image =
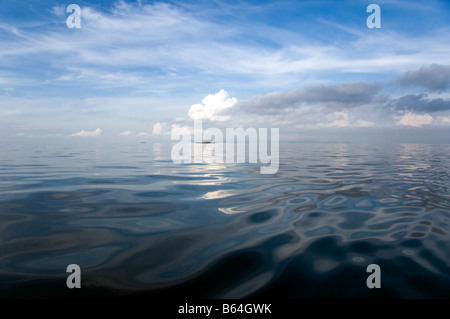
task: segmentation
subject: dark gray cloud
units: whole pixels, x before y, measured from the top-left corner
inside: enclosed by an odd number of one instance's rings
[[[413,71],[408,71],[400,78],[397,81],[401,86],[406,87],[422,87],[426,88],[431,91],[442,91],[447,90],[450,86],[450,65],[441,65],[433,64],[428,66],[424,66],[417,70]]]
[[[400,118],[404,126],[414,126],[413,123],[428,121],[430,125],[435,120],[443,125],[448,122],[450,109],[450,99],[444,94],[440,97],[430,96],[433,91],[446,87],[448,84],[441,75],[435,82],[422,80],[421,85],[431,87],[424,92],[418,89],[415,94],[408,94],[398,97],[389,94],[389,90],[382,90],[390,87],[392,82],[381,83],[359,82],[336,85],[317,85],[294,90],[277,92],[255,96],[247,100],[238,101],[234,106],[224,109],[220,115],[225,115],[228,120],[221,123],[230,127],[245,127],[250,125],[258,127],[277,127],[293,131],[297,130],[345,128],[397,127]],[[433,74],[444,74],[440,71],[447,69],[445,66],[432,65],[407,73],[401,78],[404,85],[418,84],[412,80],[420,74],[429,77]]]
[[[301,90],[296,90],[272,93],[265,95],[258,95],[248,100],[239,102],[233,110],[228,110],[228,112],[234,112],[238,109],[251,113],[278,114],[283,110],[294,110],[306,105],[319,105],[337,109],[341,107],[345,108],[358,106],[371,103],[383,85],[379,83],[356,82],[358,83],[350,83],[339,85],[323,85],[307,87]]]
[[[326,86],[324,85],[311,87],[307,88],[302,92],[303,98],[306,102],[332,102],[343,103],[349,105],[365,104],[370,102],[375,94],[377,94],[381,87],[381,83],[356,82],[358,83],[349,83],[341,85],[330,85]]]
[[[403,96],[397,99],[392,100],[387,106],[398,110],[408,110],[413,111],[419,113],[423,113],[427,112],[429,113],[434,112],[438,112],[450,110],[450,100],[445,100],[441,98],[433,99],[429,99],[427,94],[421,93],[423,94],[411,94]]]

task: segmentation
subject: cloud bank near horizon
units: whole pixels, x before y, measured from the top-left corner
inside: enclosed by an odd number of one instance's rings
[[[239,100],[233,97],[223,89],[214,94],[209,94],[202,100],[202,104],[195,104],[190,107],[188,112],[189,118],[178,119],[176,127],[184,126],[189,127],[190,121],[201,119],[212,125],[224,127],[278,127],[286,133],[291,134],[299,131],[317,129],[367,128],[390,129],[397,127],[427,127],[450,128],[450,101],[447,89],[443,89],[450,81],[450,74],[446,71],[450,66],[432,64],[434,65],[424,66],[417,70],[409,71],[399,78],[393,81],[372,83],[364,82],[345,83],[340,85],[317,85],[295,90],[276,92],[255,96],[246,100]],[[434,92],[399,95],[394,94],[398,84],[403,87],[405,79],[418,74],[427,74],[434,71],[441,76],[433,83],[424,78],[422,87],[439,88],[441,98]],[[154,135],[163,134],[168,134],[171,127],[167,122],[163,124],[159,122],[155,124]]]

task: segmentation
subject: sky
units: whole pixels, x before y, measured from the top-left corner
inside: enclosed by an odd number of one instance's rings
[[[450,143],[450,0],[413,1],[409,0],[277,1],[212,0],[196,1],[55,1],[42,0],[18,1],[0,0],[0,138],[108,138],[169,140],[173,128],[190,127],[195,119],[204,120],[204,127],[280,128],[281,140],[313,142],[355,142]],[[365,10],[372,2],[380,6],[381,28],[368,28],[366,21],[371,14]],[[75,3],[81,8],[79,28],[69,28],[67,6]]]

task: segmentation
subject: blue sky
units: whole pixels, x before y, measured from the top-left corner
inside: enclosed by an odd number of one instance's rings
[[[217,127],[279,127],[281,133],[297,140],[318,141],[353,141],[446,142],[450,132],[450,2],[446,1],[240,1],[14,1],[0,0],[0,133],[3,138],[43,138],[51,136],[145,138],[171,139],[169,133],[174,127],[189,126],[193,119],[201,119]],[[367,5],[377,3],[381,9],[381,29],[369,29],[366,25]],[[81,29],[68,29],[66,7],[73,2],[81,7]]]

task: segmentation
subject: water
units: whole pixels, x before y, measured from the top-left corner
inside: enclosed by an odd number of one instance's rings
[[[360,298],[381,297],[404,298],[450,298],[450,145],[412,145],[280,144],[280,169],[275,175],[260,175],[260,164],[174,164],[170,158],[170,144],[134,141],[113,141],[81,139],[48,142],[36,140],[2,143],[0,161],[0,297],[65,297],[76,293],[66,287],[66,266],[77,263],[82,269],[82,288],[76,290],[77,296],[93,297],[234,298],[255,297],[300,298]],[[381,289],[368,289],[366,267],[373,262],[381,267]]]

